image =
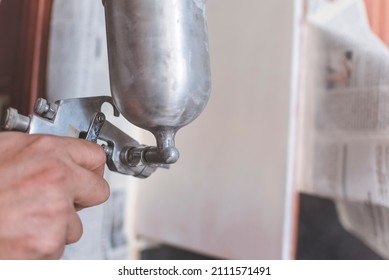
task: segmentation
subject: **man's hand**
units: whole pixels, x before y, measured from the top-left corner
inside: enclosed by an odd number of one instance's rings
[[[95,144],[84,140],[52,136],[36,135],[31,135],[15,132],[1,132],[0,137],[0,259],[53,259],[61,257],[65,245],[79,240],[82,234],[82,225],[77,210],[102,203],[109,197],[109,186],[103,178],[105,159],[105,154],[102,148]]]

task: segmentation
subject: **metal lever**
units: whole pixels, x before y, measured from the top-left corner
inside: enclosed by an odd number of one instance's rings
[[[98,139],[105,121],[105,115],[101,112],[97,112],[93,118],[89,128],[87,132],[85,133],[85,137],[81,137],[89,141],[96,143]],[[81,136],[82,132],[80,135]]]

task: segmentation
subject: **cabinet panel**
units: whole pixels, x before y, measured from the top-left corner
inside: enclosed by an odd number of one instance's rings
[[[37,0],[33,1],[25,0],[3,0],[0,5],[0,94],[8,96],[11,106],[16,107],[21,113],[28,114],[31,110],[34,102],[37,97],[44,96],[45,92],[47,50],[49,34],[51,8],[52,0]]]

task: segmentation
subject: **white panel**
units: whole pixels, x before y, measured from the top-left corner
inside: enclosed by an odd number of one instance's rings
[[[208,13],[212,68],[213,92],[209,103],[203,114],[193,123],[179,131],[176,138],[176,143],[181,153],[181,159],[169,170],[161,170],[146,180],[140,180],[136,211],[136,231],[140,234],[173,245],[224,258],[241,259],[278,259],[282,257],[282,249],[285,196],[291,69],[293,11],[294,1],[278,0],[208,0]]]

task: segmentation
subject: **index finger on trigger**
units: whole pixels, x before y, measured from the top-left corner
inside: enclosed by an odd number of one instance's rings
[[[68,147],[67,148],[69,152],[72,159],[79,165],[89,170],[94,171],[99,175],[103,175],[104,167],[106,160],[106,155],[102,147],[92,142],[86,140],[80,139],[66,138],[67,143]]]

